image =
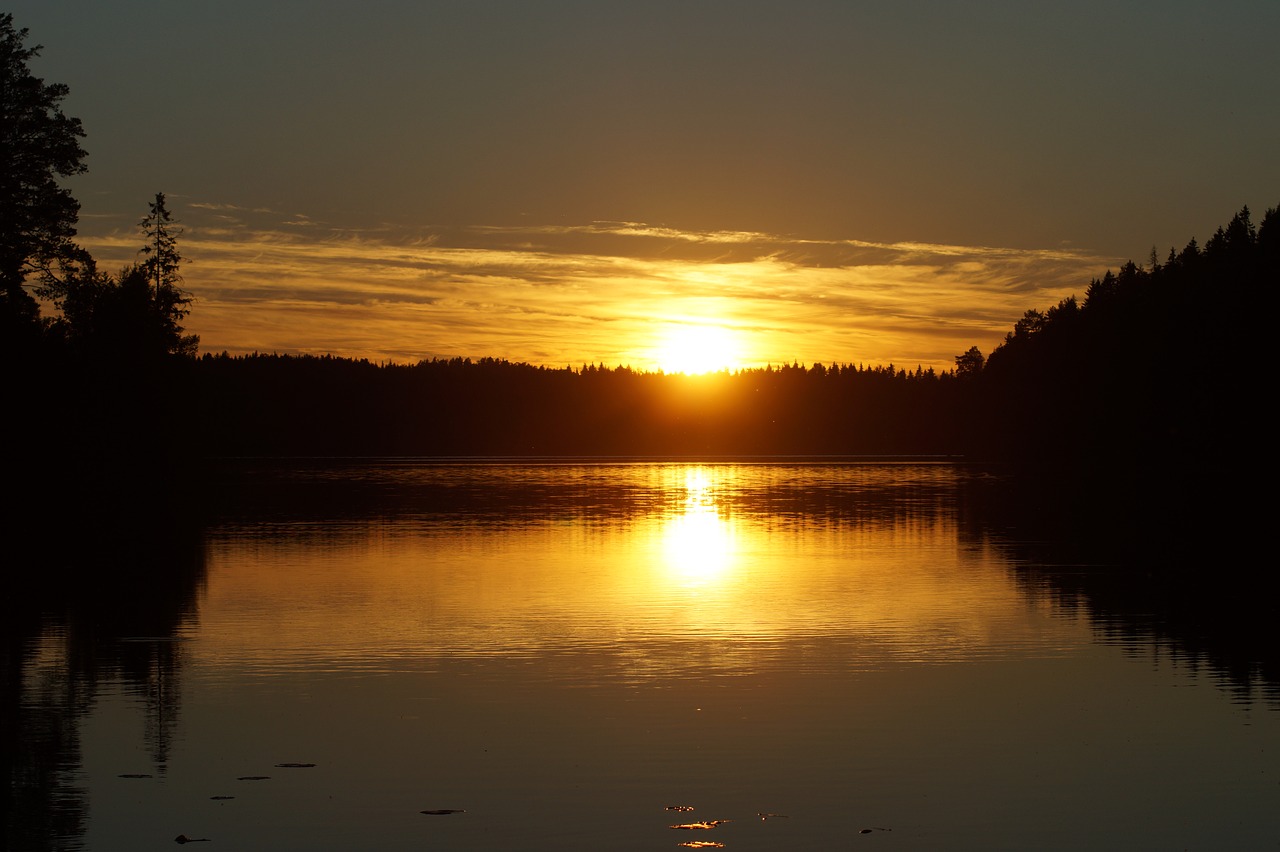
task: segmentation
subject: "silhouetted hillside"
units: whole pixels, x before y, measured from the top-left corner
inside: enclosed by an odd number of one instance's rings
[[[1130,262],[1090,284],[1082,301],[1072,297],[1045,311],[1029,310],[988,359],[969,405],[976,431],[969,446],[984,456],[1030,461],[1044,459],[1112,468],[1165,464],[1171,458],[1211,461],[1264,446],[1264,358],[1269,354],[1277,287],[1280,283],[1280,217],[1273,208],[1255,230],[1246,207],[1200,249],[1195,240],[1160,264],[1154,251],[1145,267]]]
[[[1207,564],[1235,563],[1250,550],[1266,523],[1256,489],[1269,481],[1270,417],[1268,366],[1280,273],[1280,215],[1272,208],[1256,230],[1245,207],[1201,249],[1194,240],[1161,263],[1154,252],[1145,267],[1131,262],[1091,283],[1083,300],[1068,298],[1046,311],[1029,310],[974,377],[965,394],[966,451],[971,457],[1008,463],[1060,491],[1052,511],[1068,534],[1105,537],[1149,561],[1195,559],[1194,550],[1206,541],[1223,550],[1198,561]]]

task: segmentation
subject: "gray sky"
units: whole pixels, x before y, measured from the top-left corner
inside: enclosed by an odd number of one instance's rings
[[[731,325],[744,337],[743,361],[945,362],[968,341],[988,350],[1026,307],[1045,307],[1118,263],[1206,238],[1246,203],[1256,217],[1280,202],[1280,2],[965,2],[403,2],[112,2],[11,0],[7,7],[44,49],[35,71],[72,88],[65,109],[85,122],[89,172],[70,184],[82,204],[82,237],[97,254],[127,259],[133,226],[156,191],[165,191],[186,227],[187,283],[199,300],[191,321],[206,349],[324,351],[398,358],[486,354],[532,361],[644,361],[646,324]],[[299,265],[309,244],[350,248],[348,294],[394,269],[413,271],[399,286],[339,301],[315,295],[323,268],[246,266],[264,244],[292,246]],[[280,337],[302,316],[263,317],[259,342],[247,341],[236,311],[274,307],[367,334]],[[820,333],[811,301],[778,300],[782,280],[831,289],[807,297],[859,304],[836,334]],[[388,299],[422,312],[389,339],[391,313],[341,314],[340,305]],[[616,265],[677,262],[679,286],[662,289],[648,271],[615,279]],[[992,271],[990,251],[1018,253],[1025,270],[1010,278]],[[906,257],[931,274],[917,292],[897,276]],[[623,316],[629,324],[602,335],[594,324]],[[866,345],[890,321],[903,332]],[[964,251],[986,258],[976,266],[956,265]],[[950,295],[946,315],[935,314],[940,288]],[[491,271],[475,277],[476,251]],[[893,306],[871,307],[897,288]],[[715,262],[716,288],[701,287]],[[238,263],[239,278],[218,271]]]

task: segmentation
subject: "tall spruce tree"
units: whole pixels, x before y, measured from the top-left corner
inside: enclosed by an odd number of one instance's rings
[[[145,243],[139,252],[146,258],[140,265],[154,289],[157,299],[162,299],[165,289],[175,289],[181,279],[180,268],[183,259],[177,247],[177,238],[182,232],[167,209],[165,193],[156,193],[154,201],[149,204],[149,213],[139,224],[145,238]]]
[[[166,351],[181,355],[194,355],[199,341],[198,335],[184,335],[181,323],[190,312],[191,296],[179,287],[182,277],[179,269],[184,260],[177,246],[177,238],[183,233],[167,209],[165,194],[158,192],[149,206],[149,213],[139,224],[146,240],[139,252],[146,258],[137,267],[137,272],[144,276],[152,289],[157,327],[162,331]],[[121,283],[125,283],[126,275],[122,272]]]

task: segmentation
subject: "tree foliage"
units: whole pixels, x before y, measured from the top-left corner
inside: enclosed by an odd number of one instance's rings
[[[186,334],[182,324],[190,309],[191,297],[178,287],[181,258],[176,239],[179,232],[173,226],[161,192],[157,194],[149,215],[139,223],[146,243],[140,250],[145,260],[124,268],[115,277],[99,272],[91,259],[67,269],[67,273],[40,288],[40,293],[57,307],[61,315],[50,322],[51,335],[66,345],[73,355],[102,361],[138,364],[170,355],[194,356],[199,336]]]
[[[971,378],[981,373],[985,363],[985,357],[977,345],[971,347],[964,353],[955,357],[956,375],[962,378]]]
[[[76,356],[110,363],[121,362],[135,365],[167,355],[191,356],[195,354],[199,336],[185,334],[179,321],[187,312],[188,299],[172,286],[163,286],[158,294],[153,288],[147,269],[140,264],[126,267],[115,276],[100,273],[93,265],[84,266],[59,281],[57,287],[46,290],[60,310],[61,316],[51,322],[51,331]]]
[[[47,83],[32,74],[28,64],[42,48],[25,46],[28,30],[15,28],[11,13],[0,14],[0,320],[7,338],[34,331],[38,320],[38,305],[22,286],[30,274],[46,285],[58,278],[64,266],[82,259],[83,253],[73,242],[80,207],[68,190],[58,180],[86,171],[80,140],[84,135],[80,120],[63,114],[60,103],[69,94],[66,85]]]

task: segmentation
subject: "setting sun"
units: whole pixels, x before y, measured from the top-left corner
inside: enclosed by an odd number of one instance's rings
[[[735,368],[739,363],[742,355],[740,342],[735,332],[722,326],[698,324],[671,326],[655,348],[654,359],[660,369],[666,373],[683,373],[693,375]]]

